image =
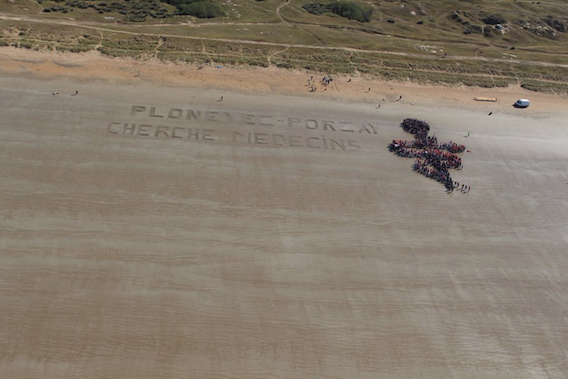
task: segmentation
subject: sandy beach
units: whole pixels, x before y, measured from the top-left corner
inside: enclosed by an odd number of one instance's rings
[[[218,378],[561,379],[568,377],[568,101],[565,97],[528,92],[520,88],[492,89],[426,86],[337,76],[327,91],[310,92],[305,82],[314,74],[273,69],[215,68],[108,59],[94,53],[73,55],[0,48],[0,179],[0,376],[10,378]],[[397,126],[406,117],[425,119],[438,139],[465,144],[470,151],[462,154],[464,170],[451,172],[455,180],[472,186],[471,192],[447,195],[441,185],[411,171],[412,160],[393,156],[386,147],[394,139],[412,139]],[[530,97],[532,105],[521,111],[510,105],[520,97]],[[472,100],[478,96],[499,98],[495,104]]]
[[[528,97],[533,101],[530,114],[534,117],[541,115],[548,117],[551,112],[565,112],[568,102],[568,97],[561,95],[544,94],[525,90],[516,85],[506,88],[478,88],[463,86],[427,86],[406,82],[373,80],[356,76],[338,76],[326,89],[319,83],[324,75],[311,73],[279,69],[274,67],[265,68],[205,66],[201,69],[194,65],[166,63],[155,60],[136,61],[105,57],[96,52],[81,54],[41,52],[2,46],[0,50],[1,68],[5,76],[9,73],[19,76],[32,77],[53,83],[53,92],[58,90],[59,81],[65,82],[65,78],[80,82],[103,81],[126,85],[157,84],[168,87],[179,87],[204,90],[228,91],[256,96],[269,95],[286,95],[290,96],[350,103],[389,104],[403,96],[403,102],[412,105],[429,105],[447,108],[454,107],[485,111],[496,110],[513,114],[520,114],[510,106],[519,98]],[[307,81],[313,75],[318,90],[311,94]],[[475,97],[498,98],[497,103],[475,102]]]

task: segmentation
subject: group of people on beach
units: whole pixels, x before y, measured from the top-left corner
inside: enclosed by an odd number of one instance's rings
[[[333,80],[334,79],[330,76],[328,77],[323,77],[322,81],[322,85],[326,86],[330,84]]]
[[[333,78],[330,76],[325,76],[327,77],[323,77],[320,83],[324,89],[325,92],[327,90],[327,86],[333,82]],[[317,87],[315,84],[314,78],[312,75],[307,81],[307,86],[310,87],[310,92],[314,92],[317,91]]]
[[[415,137],[414,141],[398,140],[394,140],[388,146],[389,150],[398,156],[416,159],[412,167],[415,172],[437,181],[444,185],[444,186],[449,193],[457,189],[463,193],[468,193],[471,187],[457,182],[452,180],[449,170],[454,169],[461,170],[463,167],[461,159],[456,154],[466,151],[466,146],[452,142],[440,144],[435,136],[428,136],[430,128],[429,124],[420,120],[407,118],[400,125],[404,131],[411,134]]]

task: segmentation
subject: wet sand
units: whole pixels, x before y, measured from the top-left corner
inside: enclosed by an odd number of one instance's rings
[[[568,375],[568,125],[565,99],[556,97],[522,111],[512,109],[508,100],[527,93],[505,89],[498,104],[466,102],[459,100],[493,94],[475,89],[435,89],[442,97],[422,96],[414,89],[388,88],[381,109],[363,95],[300,94],[304,84],[271,84],[254,96],[256,88],[223,88],[223,81],[185,84],[159,76],[133,78],[138,63],[109,66],[104,80],[70,61],[56,64],[39,55],[0,63],[0,97],[2,108],[0,143],[0,373],[10,378],[280,378],[565,379]],[[412,160],[394,156],[385,148],[392,139],[409,138],[397,125],[407,116],[427,120],[438,140],[465,143],[471,152],[462,154],[464,170],[451,172],[456,181],[472,185],[471,193],[446,195],[442,186],[411,171]]]

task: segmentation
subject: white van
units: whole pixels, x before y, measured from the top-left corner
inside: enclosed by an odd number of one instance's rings
[[[518,99],[514,104],[515,107],[520,108],[525,108],[529,106],[530,104],[530,100],[526,99]]]

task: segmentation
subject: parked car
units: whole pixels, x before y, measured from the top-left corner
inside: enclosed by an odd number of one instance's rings
[[[519,99],[512,105],[517,108],[527,108],[530,104],[530,100],[526,99]]]

